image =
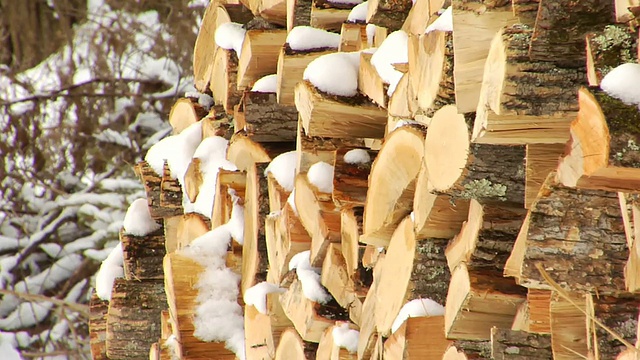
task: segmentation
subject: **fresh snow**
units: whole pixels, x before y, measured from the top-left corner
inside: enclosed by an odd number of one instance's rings
[[[214,104],[214,99],[210,95],[198,92],[199,91],[188,91],[190,92],[185,92],[185,97],[197,99],[199,105],[200,105],[207,110],[209,110]]]
[[[149,210],[148,202],[146,198],[139,198],[130,204],[123,221],[124,232],[136,236],[144,236],[157,230],[161,227],[151,216]]]
[[[253,286],[245,291],[243,298],[246,305],[253,305],[259,312],[263,314],[267,314],[268,312],[266,300],[266,295],[270,293],[283,293],[287,290],[281,288],[277,285],[264,281]]]
[[[231,214],[231,217],[226,225],[228,228],[228,230],[232,237],[238,244],[243,245],[244,241],[244,208],[239,197],[234,193],[236,192],[231,189],[228,191],[232,198],[233,202],[233,206]]]
[[[202,140],[202,125],[199,121],[184,129],[179,135],[173,135],[161,140],[150,148],[145,157],[150,166],[158,175],[162,175],[164,162],[166,160],[171,171],[172,178],[177,179],[182,183],[184,175],[198,146]]]
[[[359,331],[349,328],[349,323],[344,322],[339,325],[334,326],[332,330],[332,336],[334,344],[339,347],[347,349],[352,354],[357,352],[359,335]]]
[[[287,198],[287,202],[290,207],[296,216],[298,215],[297,206],[296,208],[295,201],[295,188],[294,188]]]
[[[344,154],[343,158],[345,163],[352,164],[366,164],[371,162],[371,158],[368,151],[363,149],[353,149]]]
[[[409,302],[404,305],[397,316],[392,325],[392,332],[395,332],[404,322],[408,317],[423,317],[440,316],[444,315],[445,307],[432,300],[427,298],[423,299],[416,299]]]
[[[361,3],[352,8],[349,14],[348,13],[347,21],[352,22],[366,22],[366,18],[368,9],[368,1],[365,1]],[[375,29],[375,25],[373,25],[374,27]]]
[[[310,262],[310,250],[307,250],[294,255],[290,260],[288,266],[289,271],[290,271],[297,268],[308,269],[312,269]]]
[[[337,49],[340,44],[340,34],[332,33],[325,30],[308,26],[296,26],[287,34],[286,42],[292,50],[297,51],[325,48],[332,48]]]
[[[620,100],[626,104],[631,105],[636,105],[640,108],[640,64],[632,63],[625,63],[611,70],[602,80],[600,85],[601,89],[611,96]]]
[[[222,267],[228,250],[231,235],[226,225],[221,225],[200,236],[195,239],[188,245],[181,250],[184,255],[189,257],[204,266],[211,266]]]
[[[365,29],[367,37],[367,42],[370,47],[374,45],[375,35],[376,29],[376,25],[374,24],[367,24]]]
[[[321,284],[320,279],[320,275],[313,270],[305,269],[301,267],[297,267],[296,272],[298,279],[301,283],[304,296],[310,300],[321,304],[325,304],[329,302],[332,298]]]
[[[2,355],[2,359],[7,360],[23,360],[20,354],[16,348],[18,344],[13,334],[0,332],[0,355]]]
[[[452,7],[450,6],[430,25],[425,29],[425,34],[434,31],[453,32],[453,26]]]
[[[118,243],[113,249],[107,258],[102,262],[101,266],[96,275],[96,293],[101,300],[110,300],[113,286],[115,279],[124,276],[122,243]]]
[[[360,52],[338,52],[320,56],[309,63],[303,74],[303,79],[311,82],[315,87],[324,92],[335,95],[342,96],[356,96],[358,88],[358,76],[360,56]]]
[[[293,191],[295,181],[296,171],[298,160],[298,155],[296,151],[291,151],[289,152],[283,153],[275,157],[270,163],[265,170],[265,176],[270,173],[272,174],[277,182],[285,191],[289,192]]]
[[[267,75],[257,80],[254,84],[251,90],[252,92],[269,93],[275,93],[277,90],[277,74],[270,74],[272,75]]]
[[[333,187],[334,167],[327,163],[322,161],[314,164],[310,167],[307,173],[307,177],[310,183],[314,185],[320,192],[327,193],[332,193]]]
[[[399,30],[388,35],[388,36],[372,56],[371,62],[384,82],[389,84],[388,93],[389,97],[393,94],[398,83],[403,75],[403,73],[395,69],[392,64],[397,63],[408,63],[408,36],[406,32]]]
[[[236,53],[238,58],[240,58],[245,35],[246,31],[241,24],[232,22],[222,24],[216,29],[215,36],[215,43],[220,47],[229,50],[234,50]]]

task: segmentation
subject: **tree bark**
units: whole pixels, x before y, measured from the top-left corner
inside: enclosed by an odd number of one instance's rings
[[[165,244],[164,227],[154,232],[145,236],[135,236],[130,234],[126,234],[123,230],[120,233],[120,240],[122,244],[122,248],[124,260],[124,271],[126,280],[142,280],[163,279],[164,277],[162,266],[164,256],[166,253]]]
[[[392,32],[401,28],[413,4],[410,0],[372,0],[369,4],[366,21],[368,23],[387,28]]]
[[[244,129],[249,137],[256,142],[274,142],[295,141],[297,132],[298,118],[298,114],[295,106],[279,105],[276,100],[276,93],[264,93],[245,91],[240,103],[239,110],[235,118],[235,129],[238,131]]]
[[[496,360],[504,360],[549,359],[553,358],[551,347],[551,339],[550,335],[545,335],[523,332],[525,331],[516,331],[505,329],[501,329],[494,327],[491,334],[492,358]]]
[[[91,353],[93,359],[98,360],[108,360],[106,353],[107,321],[107,315],[109,302],[105,300],[100,300],[95,293],[91,295],[90,306],[89,328]]]

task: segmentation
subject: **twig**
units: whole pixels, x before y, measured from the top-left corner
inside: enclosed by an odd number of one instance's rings
[[[77,312],[86,318],[90,318],[90,306],[81,304],[74,303],[59,299],[38,294],[25,293],[13,291],[12,290],[0,289],[0,294],[7,295],[11,295],[28,301],[43,302],[49,302],[55,305],[67,308],[72,311]]]

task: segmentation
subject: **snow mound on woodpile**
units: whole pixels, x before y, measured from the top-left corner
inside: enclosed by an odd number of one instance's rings
[[[246,305],[253,305],[260,313],[264,314],[268,313],[266,298],[267,294],[272,293],[282,293],[286,291],[286,289],[282,288],[275,284],[264,281],[253,286],[245,291],[243,298]]]
[[[367,150],[361,149],[353,149],[344,154],[343,158],[345,163],[352,164],[366,164],[371,162],[371,158]]]
[[[96,275],[96,293],[101,300],[110,300],[111,298],[112,290],[115,279],[124,277],[123,262],[123,252],[121,242],[115,247],[114,247],[106,259],[102,263],[99,270]]]
[[[295,180],[296,171],[298,159],[298,155],[296,151],[292,151],[283,153],[275,157],[270,163],[265,170],[265,176],[271,173],[277,182],[285,191],[289,192],[293,191]]]
[[[341,96],[355,96],[358,92],[358,76],[360,56],[360,52],[340,52],[338,53],[326,54],[315,59],[309,63],[303,74],[303,79],[309,81],[317,88],[321,91],[331,94]]]
[[[286,42],[292,50],[297,51],[325,48],[332,48],[337,49],[340,44],[340,35],[338,34],[329,32],[325,30],[316,28],[309,26],[296,26],[287,34]]]
[[[161,227],[151,216],[149,210],[148,201],[143,197],[132,202],[127,211],[123,221],[124,232],[136,236],[144,236],[157,230]]]
[[[384,82],[390,85],[387,93],[390,97],[394,92],[398,83],[404,74],[394,68],[392,64],[399,63],[408,63],[408,36],[406,32],[399,30],[389,34],[371,58],[371,62]]]
[[[269,93],[275,93],[277,89],[277,74],[270,74],[272,75],[267,75],[261,78],[255,82],[251,90],[252,92]]]
[[[339,325],[333,326],[332,333],[333,341],[336,346],[347,349],[351,353],[357,353],[359,335],[359,331],[349,328],[349,323],[344,322]]]
[[[348,13],[347,21],[352,22],[366,22],[366,18],[368,9],[368,1],[365,1],[361,3],[352,8],[349,14]]]
[[[392,325],[392,332],[395,332],[404,322],[407,318],[414,317],[423,317],[442,316],[445,312],[445,307],[428,298],[423,299],[416,299],[409,302],[404,305],[397,316]]]
[[[326,162],[317,162],[310,167],[307,174],[307,177],[310,183],[314,185],[320,192],[327,193],[332,193],[333,187],[334,167]]]
[[[453,22],[452,9],[453,8],[449,7],[443,11],[441,15],[430,25],[425,29],[425,34],[434,31],[453,32]]]
[[[241,24],[233,22],[222,24],[216,29],[215,36],[215,41],[218,46],[225,49],[230,50],[234,50],[236,53],[238,58],[240,57],[246,31]]]
[[[627,63],[618,66],[609,72],[602,80],[600,86],[607,94],[622,101],[626,104],[631,105],[637,105],[640,109],[640,64],[632,63]]]
[[[185,129],[180,134],[170,136],[161,140],[151,147],[146,154],[145,159],[156,174],[162,175],[164,162],[167,161],[171,173],[171,177],[181,182],[194,154],[202,139],[202,126],[200,122],[196,122]]]

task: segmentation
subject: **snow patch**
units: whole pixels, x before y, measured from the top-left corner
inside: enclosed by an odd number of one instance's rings
[[[313,270],[305,269],[301,267],[297,267],[296,272],[298,279],[301,283],[304,296],[310,300],[321,304],[325,304],[329,302],[332,298],[321,284],[320,279],[320,275]]]
[[[352,22],[366,22],[366,18],[368,9],[368,1],[365,1],[361,3],[352,8],[349,14],[348,13],[347,21]],[[368,27],[370,25],[367,25],[367,29]],[[375,30],[375,24],[374,26],[373,24],[374,28]]]
[[[123,221],[124,232],[136,236],[144,236],[157,230],[161,227],[151,216],[149,210],[148,202],[146,198],[141,198],[134,201],[129,207]]]
[[[264,281],[253,286],[245,291],[243,298],[246,305],[253,305],[259,312],[263,314],[267,314],[268,312],[266,300],[266,295],[270,293],[284,293],[287,289],[281,288],[277,285]]]
[[[299,253],[293,256],[290,260],[288,266],[289,271],[299,268],[306,269],[312,269],[310,262],[310,250],[308,250]]]
[[[272,174],[277,182],[285,191],[289,192],[293,191],[298,160],[298,155],[296,151],[291,151],[289,152],[283,153],[275,157],[270,163],[265,170],[265,176],[270,173]]]
[[[339,52],[324,55],[317,58],[308,64],[303,74],[303,79],[311,82],[315,87],[324,92],[335,95],[342,96],[356,96],[358,88],[358,76],[360,56],[360,52]]]
[[[408,317],[423,317],[442,316],[445,312],[445,307],[428,298],[416,299],[409,302],[404,305],[397,316],[392,325],[392,332],[395,332],[404,322]]]
[[[215,41],[218,46],[225,49],[230,50],[234,50],[236,53],[238,58],[240,58],[245,35],[246,31],[241,24],[233,22],[229,22],[221,25],[216,29],[215,36]]]
[[[390,85],[387,93],[390,97],[394,92],[397,85],[403,75],[403,73],[395,69],[392,64],[399,63],[408,63],[408,36],[406,32],[399,30],[388,35],[388,36],[372,56],[371,62],[384,82]]]
[[[286,42],[293,51],[300,51],[324,48],[332,48],[337,49],[340,44],[340,34],[332,33],[325,30],[308,26],[296,26],[287,34]]]
[[[269,93],[275,93],[277,90],[277,74],[270,74],[272,75],[267,75],[261,78],[255,82],[251,90],[252,92]]]
[[[343,161],[349,164],[367,164],[371,162],[371,158],[368,151],[363,149],[353,149],[344,154]]]
[[[425,34],[434,31],[453,32],[453,26],[452,7],[450,6],[430,25],[425,29]]]
[[[332,330],[332,335],[334,344],[339,347],[347,349],[352,354],[357,352],[359,335],[359,331],[349,328],[349,323],[344,322],[339,325],[334,326]]]
[[[314,164],[309,168],[307,175],[309,182],[315,186],[320,192],[327,193],[332,193],[333,187],[334,167],[328,163],[320,161]]]
[[[601,89],[611,96],[620,100],[628,105],[636,105],[640,108],[640,64],[632,63],[627,63],[618,66],[609,72],[602,80],[600,85]]]
[[[115,279],[118,278],[124,277],[122,244],[119,242],[113,249],[108,256],[102,263],[100,268],[96,274],[96,293],[101,300],[110,300],[113,286]]]

